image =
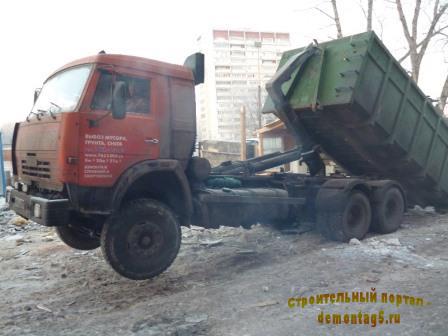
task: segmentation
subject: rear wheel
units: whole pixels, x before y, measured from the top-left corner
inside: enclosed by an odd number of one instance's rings
[[[95,235],[93,229],[86,227],[88,226],[84,223],[73,220],[72,223],[64,226],[58,226],[54,228],[59,238],[67,245],[75,249],[82,250],[92,250],[98,248],[100,245],[100,241],[99,237]]]
[[[396,231],[400,227],[405,209],[405,204],[403,195],[397,187],[392,186],[384,191],[381,191],[381,195],[377,198],[381,201],[374,204],[372,208],[373,212],[372,231],[380,233],[390,233]]]
[[[342,204],[343,206],[332,211],[320,211],[317,215],[317,226],[320,232],[328,239],[339,241],[348,241],[352,238],[362,239],[366,234],[368,232],[372,217],[370,204],[366,195],[362,191],[353,190]]]
[[[166,206],[158,201],[147,199],[138,199],[130,202],[107,220],[103,227],[101,238],[101,246],[104,257],[115,271],[125,277],[136,280],[149,279],[158,275],[167,269],[173,262],[180,248],[181,236],[181,230],[177,219],[173,212]]]

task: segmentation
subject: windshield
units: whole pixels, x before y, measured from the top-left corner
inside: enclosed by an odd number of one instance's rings
[[[84,88],[92,67],[92,64],[79,66],[65,70],[55,75],[46,81],[32,110],[33,113],[37,114],[47,112],[51,113],[68,112],[73,111],[77,105]]]

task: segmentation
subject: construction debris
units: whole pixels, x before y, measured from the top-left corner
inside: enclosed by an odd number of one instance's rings
[[[252,306],[249,307],[251,308],[257,308],[270,306],[280,304],[278,303],[280,302],[272,300],[274,301],[270,301],[260,302]]]
[[[418,205],[415,205],[414,208],[410,209],[409,211],[410,213],[422,216],[429,215],[435,215],[437,214],[434,207],[432,206],[427,206],[424,208]]]
[[[219,240],[210,240],[200,241],[199,243],[200,245],[204,245],[209,247],[214,246],[221,245],[223,241],[222,239],[217,239]]]
[[[37,308],[44,311],[51,313],[52,313],[52,310],[45,306],[40,304],[39,304],[35,307]]]
[[[22,217],[18,216],[16,216],[12,218],[8,223],[10,225],[23,226],[29,224],[30,222]]]
[[[208,315],[206,314],[199,314],[195,315],[192,315],[185,318],[185,322],[192,323],[199,323],[207,320],[208,319]]]
[[[447,291],[442,278],[448,268],[448,259],[446,255],[448,215],[422,216],[410,214],[404,218],[408,228],[389,235],[375,235],[347,244],[340,244],[324,240],[315,232],[300,234],[281,234],[276,228],[257,224],[251,229],[224,227],[214,230],[195,227],[182,228],[182,244],[180,257],[173,265],[173,270],[150,281],[134,282],[126,280],[115,274],[100,260],[101,250],[77,251],[66,247],[55,237],[51,228],[36,226],[32,223],[21,227],[2,222],[0,213],[1,268],[0,294],[7,304],[0,307],[0,335],[28,335],[27,328],[37,335],[82,335],[109,334],[112,323],[121,334],[138,335],[287,335],[299,331],[305,335],[312,334],[316,327],[315,316],[316,310],[310,305],[300,310],[290,310],[287,305],[287,297],[308,297],[337,290],[364,291],[376,286],[377,291],[392,287],[397,293],[408,294],[407,289],[412,287],[412,293],[434,302]],[[442,326],[446,313],[443,305],[435,304],[414,316],[408,311],[400,311],[406,324],[416,330],[434,316],[441,316],[434,322]],[[16,246],[16,240],[23,241],[22,246]],[[415,282],[416,271],[420,277]]]
[[[356,238],[352,238],[351,240],[350,238],[349,244],[352,245],[361,245],[361,242]]]

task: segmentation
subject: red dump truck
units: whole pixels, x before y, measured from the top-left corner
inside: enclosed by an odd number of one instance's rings
[[[214,229],[222,225],[248,227],[257,222],[269,223],[316,222],[318,229],[328,238],[341,241],[364,237],[369,230],[384,233],[397,231],[407,204],[406,192],[422,186],[423,192],[409,201],[441,200],[445,190],[427,174],[435,171],[439,177],[445,166],[447,150],[437,142],[438,136],[447,127],[445,122],[372,32],[284,53],[280,68],[267,86],[270,98],[265,105],[265,111],[274,112],[297,138],[298,148],[284,153],[274,153],[244,161],[226,162],[212,169],[207,160],[193,156],[196,134],[195,103],[194,88],[204,79],[204,56],[198,53],[190,56],[182,66],[129,56],[100,54],[69,63],[48,77],[40,92],[36,92],[34,106],[27,119],[15,126],[13,141],[14,187],[8,191],[9,206],[20,215],[46,226],[54,226],[61,240],[73,248],[87,250],[101,247],[104,257],[116,272],[131,279],[148,279],[161,273],[174,261],[181,243],[181,226],[196,225]],[[310,175],[288,173],[256,174],[260,171],[299,159],[308,166]],[[324,151],[348,171],[347,176],[326,176],[321,158]],[[429,144],[424,168],[412,155],[411,146],[422,146],[422,141]],[[426,120],[434,132],[421,141],[416,136]],[[408,136],[399,123],[410,124],[413,119],[409,148],[399,146]],[[395,92],[403,92],[400,97],[389,96]],[[441,150],[444,158],[433,158]]]

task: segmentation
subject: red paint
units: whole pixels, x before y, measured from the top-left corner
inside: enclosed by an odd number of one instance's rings
[[[113,186],[121,175],[130,167],[140,161],[159,158],[160,144],[153,140],[161,141],[160,120],[169,120],[165,114],[169,113],[169,95],[167,91],[167,77],[185,82],[194,87],[192,72],[184,67],[131,56],[102,54],[71,62],[56,72],[81,64],[96,63],[75,111],[57,114],[55,119],[46,113],[39,121],[33,117],[30,121],[21,123],[18,135],[16,157],[19,164],[31,151],[39,158],[47,158],[51,163],[51,181],[23,176],[19,168],[18,175],[23,180],[30,179],[50,189],[61,190],[64,183],[70,183],[85,186]],[[99,67],[110,69],[114,74],[141,78],[150,80],[150,114],[127,113],[126,118],[122,120],[114,120],[108,110],[92,110],[91,103],[100,74]],[[96,125],[92,126],[92,120],[97,120]]]

